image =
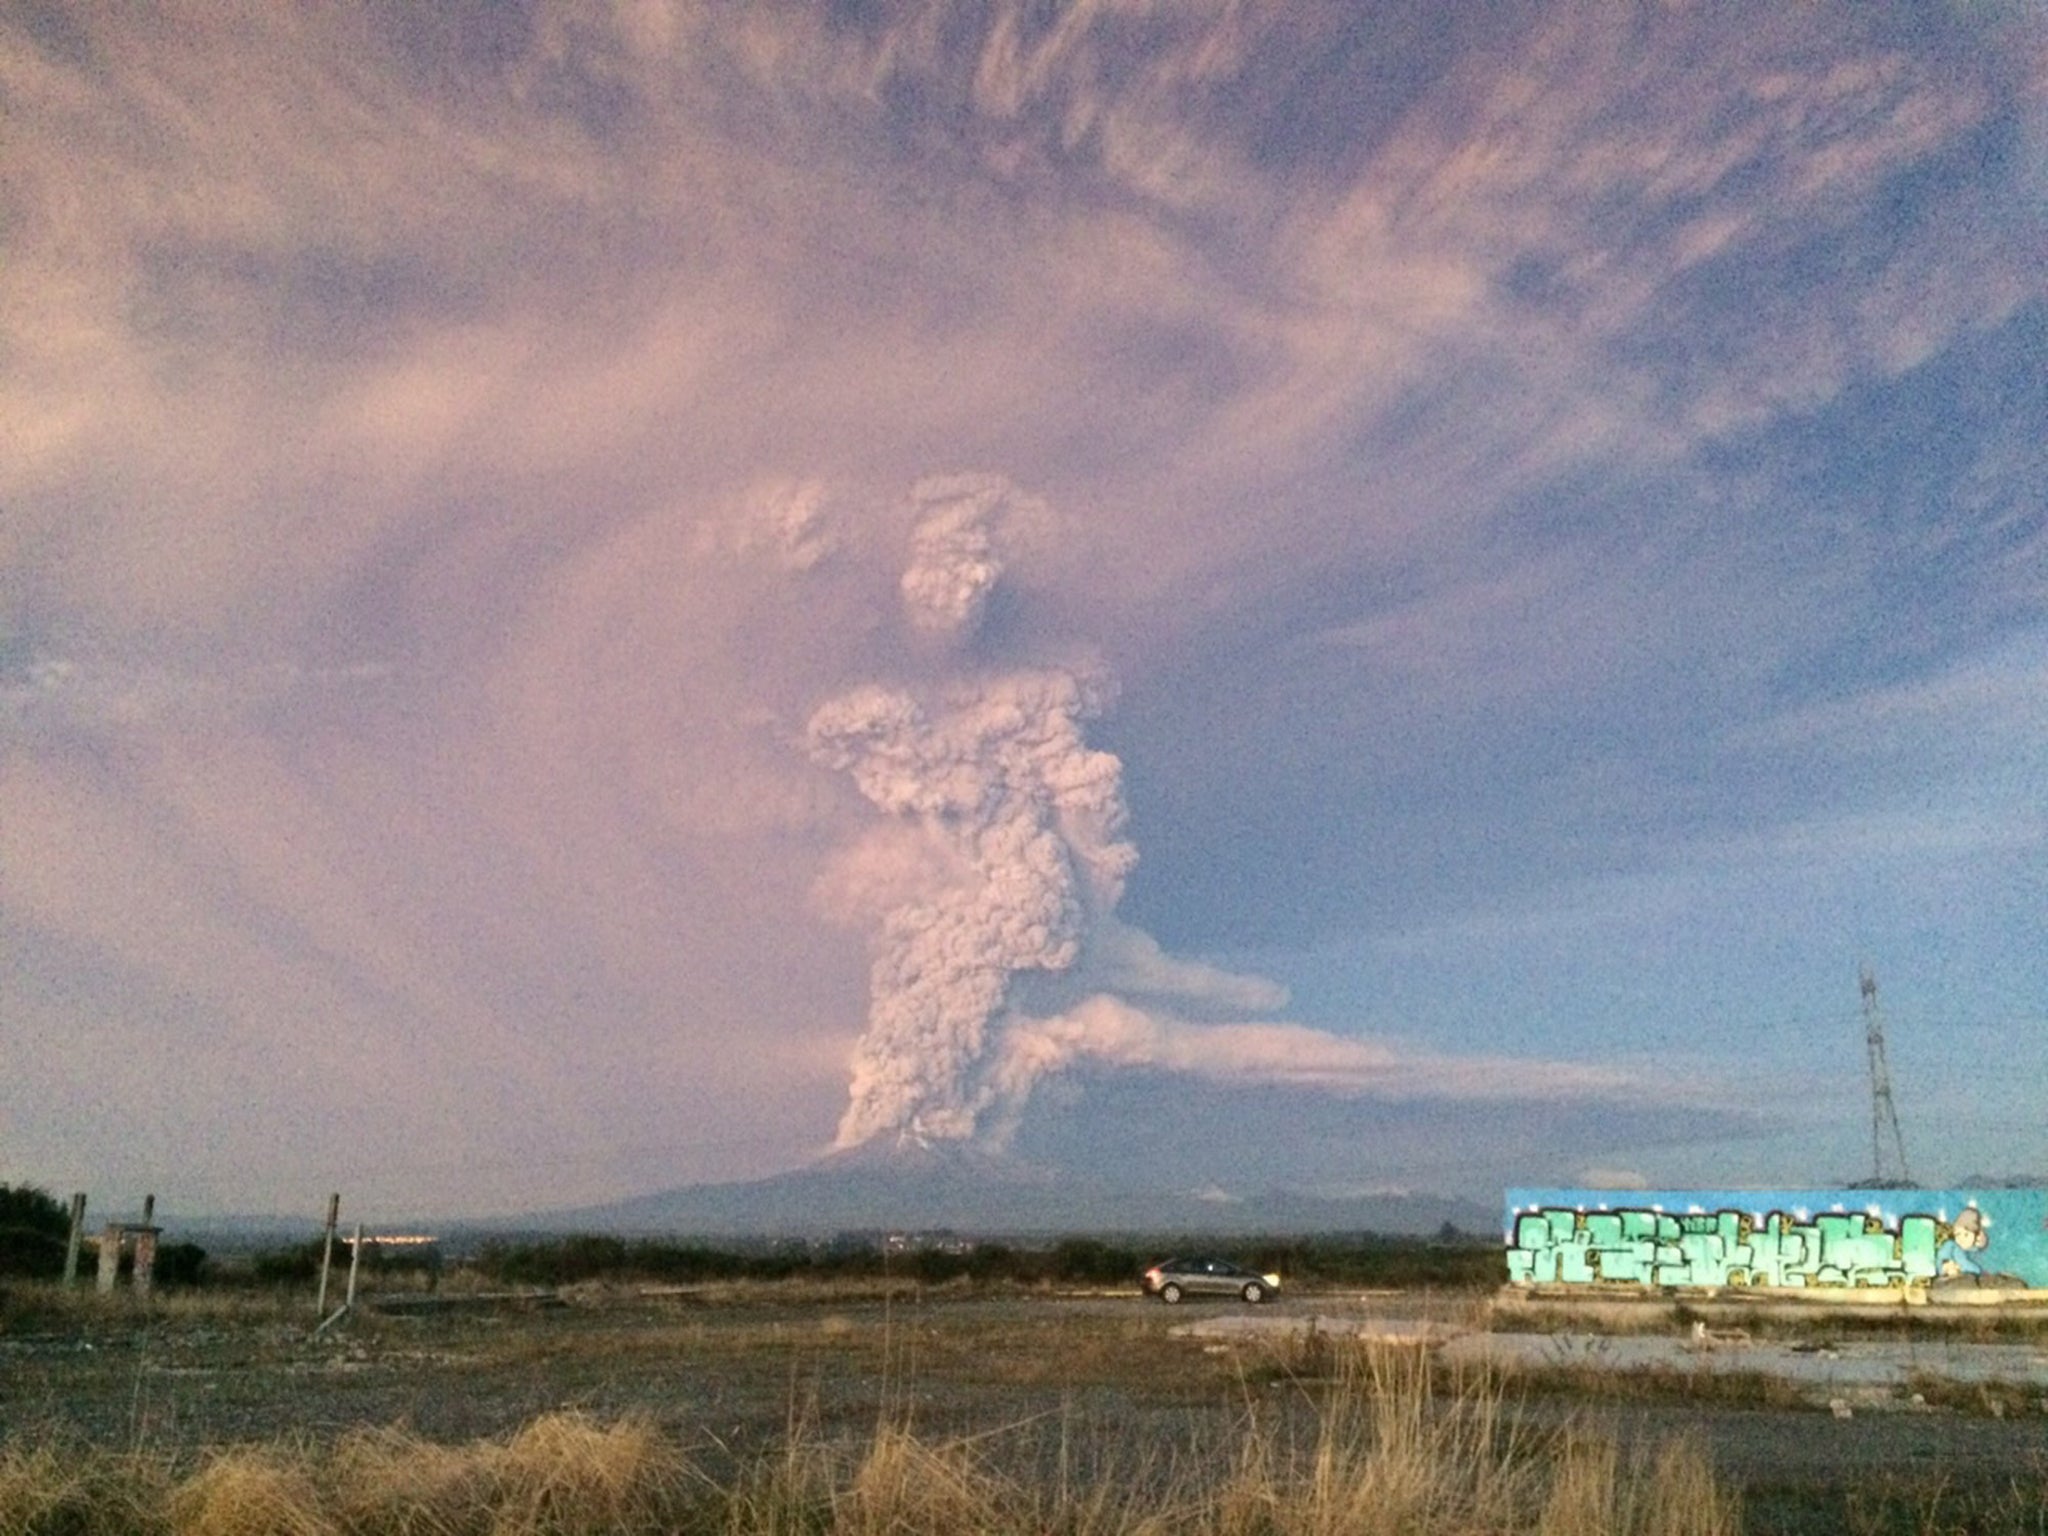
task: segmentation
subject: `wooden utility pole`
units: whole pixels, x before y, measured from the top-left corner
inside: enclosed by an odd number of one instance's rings
[[[345,1302],[332,1313],[325,1315],[313,1330],[313,1337],[318,1340],[329,1328],[352,1314],[356,1302],[358,1276],[364,1239],[362,1224],[358,1221],[355,1225],[351,1245],[351,1254]],[[330,1207],[331,1212],[338,1210],[338,1195]],[[325,1274],[323,1273],[323,1297],[325,1290]]]
[[[154,1223],[155,1196],[152,1192],[145,1197],[141,1224],[134,1229],[135,1241],[132,1286],[137,1296],[146,1298],[153,1293],[154,1271],[160,1230]]]
[[[324,1228],[324,1241],[316,1304],[316,1315],[324,1318],[326,1314],[326,1302],[333,1249],[339,1212],[339,1192],[330,1193]]]
[[[363,1245],[363,1228],[361,1223],[357,1222],[354,1227],[351,1243],[351,1254],[344,1310],[352,1310],[356,1300],[358,1275]]]
[[[76,1284],[82,1245],[87,1194],[83,1191],[72,1194],[70,1205],[70,1219],[63,1279],[64,1286],[68,1288]]]

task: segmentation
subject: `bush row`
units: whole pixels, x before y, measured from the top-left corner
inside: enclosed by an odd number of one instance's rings
[[[1290,1284],[1316,1286],[1487,1288],[1500,1282],[1499,1246],[1446,1229],[1431,1240],[1364,1235],[1264,1240],[1177,1237],[1150,1242],[1073,1237],[1046,1245],[927,1237],[904,1247],[872,1235],[818,1243],[726,1248],[706,1243],[590,1235],[493,1240],[480,1247],[468,1266],[494,1284],[551,1286],[598,1280],[686,1283],[743,1280],[910,1278],[929,1285],[953,1282],[1024,1285],[1120,1285],[1133,1283],[1145,1267],[1170,1254],[1218,1254],[1283,1274]],[[0,1276],[43,1279],[61,1274],[69,1212],[39,1188],[0,1186]],[[265,1285],[309,1284],[319,1273],[325,1239],[262,1251],[225,1270],[209,1263],[205,1249],[183,1242],[159,1246],[155,1273],[158,1284],[171,1287],[240,1280]],[[434,1279],[443,1261],[437,1247],[393,1249],[367,1242],[361,1265],[368,1279],[419,1271]],[[337,1245],[336,1262],[347,1264],[346,1246]]]
[[[689,1283],[713,1281],[908,1277],[930,1285],[961,1281],[1002,1284],[1132,1285],[1145,1267],[1170,1253],[1226,1254],[1261,1270],[1276,1269],[1292,1284],[1376,1287],[1490,1288],[1502,1278],[1498,1244],[1465,1238],[1416,1239],[1372,1237],[1262,1241],[1175,1239],[1147,1245],[1073,1237],[1042,1247],[1000,1242],[935,1242],[903,1249],[853,1242],[747,1251],[657,1240],[584,1235],[561,1238],[487,1243],[472,1262],[479,1273],[500,1284],[557,1285],[596,1280],[638,1280]]]

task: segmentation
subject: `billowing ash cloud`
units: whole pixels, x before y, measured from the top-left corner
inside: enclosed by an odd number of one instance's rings
[[[1007,479],[994,475],[969,474],[930,477],[917,483],[911,496],[918,512],[912,538],[911,557],[900,584],[909,620],[921,633],[970,636],[979,626],[985,608],[1005,569],[1003,542],[1009,526],[1021,516],[1027,518],[1043,512],[1043,505],[1019,492]]]
[[[791,571],[809,571],[832,555],[836,541],[827,514],[826,486],[815,480],[773,482],[757,488],[753,510],[778,562]]]
[[[1113,915],[1137,853],[1123,835],[1126,819],[1118,758],[1087,746],[1082,727],[1104,707],[1110,684],[1103,673],[1039,666],[918,687],[859,686],[819,706],[806,729],[812,759],[846,775],[887,820],[842,852],[818,880],[818,899],[838,915],[874,924],[869,1022],[854,1052],[850,1098],[835,1140],[844,1149],[884,1135],[936,1140],[1007,1139],[1037,1082],[1082,1062],[1333,1092],[1497,1098],[1597,1094],[1621,1087],[1621,1076],[1601,1069],[1495,1059],[1434,1057],[1293,1024],[1193,1022],[1164,1010],[1239,1016],[1285,1007],[1284,987],[1174,956]],[[909,624],[924,634],[971,636],[1002,573],[1001,549],[1012,523],[1046,510],[997,476],[953,476],[920,481],[903,597]],[[1016,994],[1027,977],[1047,978],[1021,1007]]]
[[[847,1147],[888,1131],[952,1140],[972,1135],[983,1097],[977,1078],[991,1026],[1020,972],[1065,970],[1077,963],[1092,915],[1115,905],[1136,853],[1120,835],[1125,817],[1117,759],[1085,746],[1080,723],[1099,708],[1098,689],[1074,673],[1046,670],[1013,673],[950,692],[925,705],[903,691],[863,686],[824,705],[809,722],[809,745],[818,761],[848,773],[872,804],[913,827],[928,842],[941,878],[927,880],[883,914],[871,982],[871,1012],[854,1060],[851,1099],[836,1139]]]

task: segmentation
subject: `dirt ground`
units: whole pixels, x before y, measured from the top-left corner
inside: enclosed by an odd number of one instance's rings
[[[1090,1447],[1159,1445],[1162,1457],[1200,1456],[1253,1414],[1311,1417],[1328,1337],[1281,1325],[1224,1335],[1198,1325],[1241,1314],[1235,1304],[1167,1308],[1132,1297],[926,1293],[885,1298],[781,1294],[759,1289],[646,1295],[628,1291],[575,1293],[556,1305],[469,1303],[389,1316],[365,1309],[315,1340],[310,1311],[89,1308],[0,1335],[0,1440],[57,1437],[155,1452],[182,1463],[224,1443],[332,1436],[355,1427],[398,1425],[449,1443],[505,1434],[546,1411],[648,1416],[712,1468],[785,1440],[796,1422],[808,1437],[859,1443],[886,1421],[936,1437],[981,1434],[1006,1458],[1088,1457]],[[1721,1476],[1744,1490],[1756,1529],[1825,1530],[1863,1490],[1995,1489],[2048,1512],[2048,1403],[2006,1393],[1848,1413],[1750,1384],[1647,1377],[1622,1392],[1570,1370],[1505,1375],[1513,1413],[1543,1426],[1569,1418],[1636,1448],[1687,1435],[1706,1445]],[[1328,1311],[1330,1298],[1293,1298],[1258,1312],[1270,1326]],[[1447,1303],[1452,1327],[1470,1325],[1472,1301]],[[1378,1302],[1413,1319],[1429,1304]]]

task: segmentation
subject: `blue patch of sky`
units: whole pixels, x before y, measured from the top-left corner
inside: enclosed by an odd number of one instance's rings
[[[1481,711],[1425,694],[1368,694],[1341,674],[1372,660],[1343,650],[1290,654],[1293,637],[1397,604],[1427,578],[1340,560],[1286,590],[1268,592],[1243,623],[1163,676],[1135,679],[1099,739],[1123,756],[1141,859],[1126,911],[1173,948],[1314,942],[1318,934],[1385,929],[1489,901],[1513,902],[1576,879],[1652,870],[1677,847],[1866,809],[1908,810],[1899,797],[1925,781],[1929,726],[1743,746],[1739,732],[1779,714],[1941,674],[2040,622],[2019,600],[1985,601],[1985,572],[2029,536],[2029,525],[1986,524],[1979,551],[1946,506],[1981,446],[2031,428],[2043,384],[2029,370],[2043,315],[2030,310],[1999,331],[1969,337],[1912,374],[1862,381],[1818,413],[1710,446],[1666,483],[1603,487],[1596,472],[1534,494],[1506,516],[1523,557],[1578,545],[1661,624],[1714,623],[1696,642],[1683,634],[1571,689]],[[1699,502],[1699,476],[1759,485],[1736,513]],[[1724,579],[1730,603],[1753,594],[1765,632],[1745,651],[1747,614],[1716,615]],[[1575,619],[1569,610],[1531,616],[1535,633],[1566,636]],[[1199,764],[1173,760],[1169,742],[1202,739]],[[1958,547],[1930,561],[1924,545],[1931,528]],[[1591,605],[1613,596],[1597,584],[1576,595]],[[1994,784],[2012,765],[1983,763]]]
[[[638,93],[616,69],[607,68],[604,55],[611,50],[607,39],[600,37],[589,26],[572,24],[564,30],[569,47],[549,58],[538,72],[529,100],[540,110],[573,123],[592,139],[606,145],[620,144],[630,138],[643,116]]]
[[[1976,128],[1958,136],[1948,144],[1894,172],[1874,201],[1868,241],[1872,252],[1882,252],[1881,233],[1887,226],[1903,234],[1926,225],[1941,229],[1955,190],[1964,187],[1985,187],[2000,197],[2021,192],[2030,169],[2025,124],[2017,110],[1990,113]],[[2010,205],[2010,212],[2039,226],[2048,220],[2048,212],[2025,200]]]
[[[1214,943],[1226,933],[1300,934],[1462,901],[1474,883],[1512,887],[1612,863],[1618,849],[1657,841],[1673,814],[1638,793],[1627,806],[1580,801],[1586,764],[1667,753],[1682,772],[1693,760],[1685,740],[1700,706],[1696,679],[1679,689],[1657,673],[1577,684],[1516,703],[1462,695],[1444,697],[1391,680],[1367,681],[1375,657],[1350,647],[1301,648],[1299,637],[1359,621],[1425,597],[1442,577],[1423,564],[1383,567],[1360,556],[1332,560],[1252,604],[1240,624],[1162,677],[1136,680],[1101,739],[1125,755],[1142,862],[1130,896],[1132,911],[1176,940]],[[1597,499],[1590,485],[1529,498],[1542,527],[1517,530],[1516,546],[1530,558],[1559,543],[1618,537],[1622,561],[1645,565],[1628,546],[1643,487]],[[1568,647],[1573,611],[1553,605],[1512,620],[1510,626]],[[1206,744],[1200,768],[1159,759],[1165,744],[1195,730]],[[1637,582],[1682,580],[1650,561]],[[1598,604],[1609,594],[1597,589],[1564,596]],[[1207,891],[1217,904],[1189,906],[1188,895]]]
[[[409,0],[369,0],[367,7],[373,25],[388,41],[393,62],[415,82],[462,97],[494,90],[531,49],[537,37],[536,0],[445,0],[424,7]]]
[[[1957,224],[1981,224],[1974,216],[1979,204],[1970,200],[1979,190],[1997,190],[2006,177],[1992,172],[1987,162],[2003,161],[1996,148],[2018,131],[2011,119],[1993,118],[1972,132],[1894,171],[1861,209],[1851,225],[1821,228],[1779,253],[1769,273],[1773,290],[1786,301],[1799,302],[1802,295],[1860,289],[1885,282],[1888,273],[1903,261],[1910,270],[1912,252],[1923,242],[1934,246],[1956,240]],[[1996,231],[1979,229],[1977,238],[1991,238]]]
[[[1275,28],[1244,69],[1214,90],[1220,118],[1243,137],[1250,162],[1268,173],[1335,185],[1348,182],[1382,146],[1410,112],[1429,97],[1460,60],[1534,21],[1534,12],[1517,17],[1510,8],[1454,9],[1426,3],[1328,7],[1296,26]]]
[[[1188,1188],[1209,1184],[1243,1197],[1270,1188],[1318,1188],[1327,1193],[1390,1185],[1458,1195],[1480,1195],[1516,1169],[1578,1170],[1590,1146],[1657,1146],[1758,1134],[1760,1117],[1752,1112],[1660,1103],[1554,1102],[1535,1097],[1474,1103],[1443,1098],[1321,1094],[1290,1087],[1217,1084],[1146,1072],[1096,1072],[1083,1069],[1033,1102],[1012,1147],[1026,1161],[1083,1168],[1112,1168],[1134,1186]]]
[[[1769,489],[1757,515],[1778,521],[1788,554],[1806,565],[1841,572],[1852,579],[1856,602],[1842,612],[1833,639],[1804,654],[1778,680],[1786,704],[1919,677],[2020,629],[2040,624],[2040,610],[2001,585],[2005,561],[2040,543],[2040,488],[2006,488],[2035,502],[2034,515],[1972,517],[1970,480],[1988,450],[2007,440],[2048,434],[2048,381],[2039,364],[2048,351],[2048,304],[2034,303],[1994,330],[1962,333],[1947,349],[1906,374],[1855,378],[1822,408],[1699,449],[1699,465],[1708,476],[1759,481]]]
[[[954,154],[961,145],[972,142],[977,115],[973,100],[974,73],[985,37],[985,27],[979,15],[965,8],[945,15],[937,30],[938,59],[934,69],[896,68],[882,80],[879,93],[893,139],[903,151],[939,149]]]
[[[1768,370],[1785,337],[1795,345],[1812,329],[1814,309],[1827,313],[1847,294],[1881,293],[1888,287],[1943,280],[1940,271],[1920,271],[1916,253],[1954,243],[1958,222],[1969,226],[1968,238],[1997,245],[2010,242],[2017,258],[2026,259],[2018,231],[1985,225],[1981,210],[1996,203],[2006,176],[1988,168],[2004,165],[2019,125],[2011,116],[1998,116],[1947,146],[1893,172],[1876,194],[1852,210],[1829,207],[1805,221],[1773,230],[1672,278],[1660,292],[1653,323],[1612,344],[1617,360],[1661,378],[1675,411],[1681,411],[1703,374]],[[1776,174],[1770,166],[1758,161],[1715,187],[1712,202],[1743,204],[1741,181]],[[1675,207],[1659,221],[1675,228],[1688,211]],[[1523,274],[1522,285],[1533,286],[1541,274]]]
[[[505,97],[515,73],[534,63],[522,105],[574,124],[601,145],[623,145],[641,119],[639,99],[620,68],[619,46],[609,33],[586,21],[567,18],[551,38],[557,46],[535,59],[539,30],[535,0],[446,0],[427,7],[396,0],[371,0],[370,14],[404,77],[435,96],[460,103],[479,103]]]
[[[826,23],[835,31],[856,36],[870,42],[880,42],[896,24],[898,8],[891,0],[826,0],[822,10]]]
[[[334,360],[373,348],[412,317],[458,318],[481,307],[475,285],[413,257],[356,252],[338,244],[317,244],[282,254],[245,246],[166,240],[145,247],[139,254],[140,279],[127,298],[127,318],[141,335],[183,346],[212,345],[239,340],[259,342],[274,353]]]
[[[90,35],[73,8],[56,0],[23,0],[13,8],[15,19],[35,47],[49,62],[84,71],[94,70],[100,61]]]

